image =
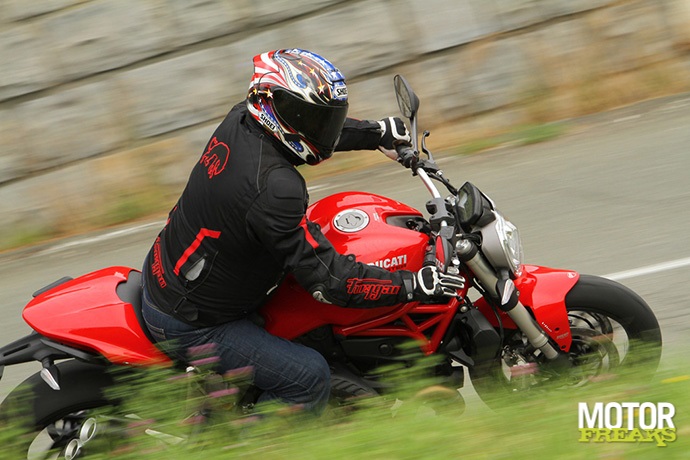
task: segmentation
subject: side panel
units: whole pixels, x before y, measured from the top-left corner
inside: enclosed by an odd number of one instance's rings
[[[117,285],[127,280],[132,269],[125,267],[110,267],[80,277],[62,284],[39,295],[27,304],[23,312],[23,318],[31,327],[41,334],[62,343],[99,352],[111,362],[119,364],[141,364],[170,363],[169,359],[163,354],[149,341],[141,327],[131,304],[123,302],[116,293]]]
[[[572,339],[565,301],[565,297],[577,282],[580,275],[575,271],[555,269],[540,266],[527,265],[523,266],[523,275],[514,281],[520,293],[519,300],[526,307],[531,310],[538,324],[543,328],[562,350],[566,351],[570,349]],[[474,303],[494,326],[499,326],[495,314],[484,298],[480,298]],[[500,312],[502,324],[505,328],[512,329],[518,328],[504,312]]]
[[[315,299],[291,277],[288,277],[279,288],[269,303],[262,308],[261,313],[265,321],[265,327],[267,331],[274,335],[290,340],[294,339],[312,330],[324,325],[347,326],[362,323],[387,314],[401,307],[393,306],[377,308],[344,308],[319,302]]]

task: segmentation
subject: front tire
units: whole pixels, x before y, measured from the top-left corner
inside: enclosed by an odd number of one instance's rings
[[[648,304],[638,295],[628,288],[614,281],[590,275],[582,275],[565,299],[572,335],[572,343],[568,355],[571,366],[558,380],[559,388],[573,388],[587,384],[599,377],[619,371],[635,372],[636,379],[651,379],[659,363],[662,344],[661,333],[657,319]],[[499,360],[470,370],[473,384],[477,392],[487,405],[494,408],[499,404],[505,403],[507,394],[525,395],[527,391],[544,388],[555,380],[554,375],[544,364],[545,358],[532,348],[519,331],[507,333],[502,355]]]

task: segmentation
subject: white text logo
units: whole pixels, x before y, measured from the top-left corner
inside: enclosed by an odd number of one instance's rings
[[[582,402],[578,404],[578,426],[580,433],[579,442],[654,442],[659,446],[666,446],[667,442],[676,441],[676,432],[673,420],[675,413],[675,408],[673,404],[665,402],[654,403],[648,402],[611,402],[607,403],[597,402],[591,408],[587,403]]]
[[[396,256],[376,261],[371,264],[382,268],[389,269],[400,269],[406,266],[407,262],[407,254],[402,254],[404,255]]]

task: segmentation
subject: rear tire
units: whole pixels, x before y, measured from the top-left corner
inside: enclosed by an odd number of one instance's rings
[[[570,389],[587,384],[601,376],[618,371],[634,372],[638,380],[651,379],[656,371],[661,355],[662,341],[658,322],[652,310],[642,298],[630,289],[614,281],[590,275],[581,275],[578,281],[565,298],[573,340],[568,354],[572,365],[565,379],[560,378],[560,389]],[[522,397],[546,386],[541,384],[552,380],[542,364],[545,358],[528,346],[521,347],[522,334],[516,331],[514,335],[506,334],[506,344],[511,346],[509,352],[504,351],[500,359],[486,365],[470,369],[473,385],[484,402],[492,408],[497,408],[506,403],[506,395],[511,394]]]
[[[113,379],[104,366],[99,366],[72,360],[56,364],[60,373],[59,381],[61,389],[56,391],[50,388],[37,373],[28,378],[7,396],[0,406],[0,423],[6,427],[22,427],[22,433],[11,448],[11,452],[17,456],[12,458],[26,458],[31,452],[31,458],[41,458],[35,450],[38,444],[42,444],[41,449],[45,448],[45,454],[59,452],[58,458],[75,458],[76,450],[91,439],[96,429],[95,421],[88,416],[89,411],[96,408],[118,404],[105,395],[104,390],[113,384]]]

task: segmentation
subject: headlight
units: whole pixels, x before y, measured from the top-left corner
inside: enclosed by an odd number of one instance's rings
[[[495,220],[481,229],[482,237],[482,250],[489,261],[497,269],[508,269],[513,277],[520,276],[523,262],[523,253],[518,228],[503,217],[499,212],[494,210]]]

